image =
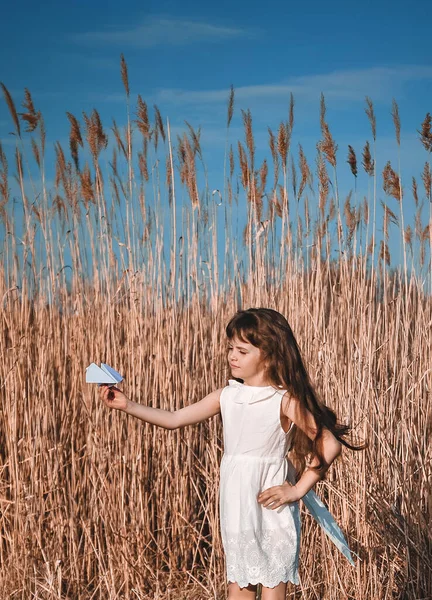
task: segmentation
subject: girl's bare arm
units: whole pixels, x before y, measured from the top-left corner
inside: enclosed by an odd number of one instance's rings
[[[299,401],[291,397],[283,406],[284,414],[311,439],[314,440],[317,432],[315,421],[313,415],[307,411],[306,417],[300,409]],[[328,429],[324,428],[320,442],[320,451],[324,461],[324,470],[327,470],[336,457],[341,453],[342,445]],[[322,472],[313,469],[306,469],[299,480],[295,485],[301,498],[322,478]],[[318,459],[314,458],[309,465],[313,467],[318,465]]]
[[[150,407],[136,403],[128,398],[117,388],[102,386],[100,389],[100,395],[105,404],[109,407],[121,410],[130,415],[152,424],[163,428],[172,430],[203,421],[219,413],[220,411],[220,397],[222,389],[212,392],[200,401],[191,405],[175,411],[171,411]]]

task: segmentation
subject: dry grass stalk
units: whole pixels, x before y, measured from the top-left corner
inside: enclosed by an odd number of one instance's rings
[[[319,150],[317,160],[317,170],[319,185],[319,208],[322,220],[324,220],[326,203],[328,198],[329,190],[329,179],[324,159],[322,154]]]
[[[243,126],[244,124],[246,145],[249,153],[250,167],[251,172],[255,171],[254,170],[255,158],[255,146],[252,127],[252,118],[250,110],[246,111],[242,110]]]
[[[356,212],[355,207],[351,207],[351,201],[352,193],[350,192],[345,201],[344,208],[344,213],[346,225],[348,229],[348,236],[347,241],[349,245],[350,245],[354,232],[358,223],[357,220],[357,216]]]
[[[79,171],[79,165],[78,146],[81,146],[83,149],[83,142],[79,123],[75,116],[68,112],[66,114],[71,124],[69,139],[71,154],[73,160],[77,171]]]
[[[363,166],[365,171],[369,176],[373,176],[374,175],[375,167],[374,160],[373,160],[371,155],[369,142],[367,141],[363,150],[362,159],[363,157],[362,164]]]
[[[366,97],[366,107],[365,111],[369,120],[371,128],[373,139],[375,142],[376,140],[376,117],[374,111],[372,100],[368,97]]]
[[[86,163],[83,170],[79,175],[80,176],[81,190],[81,194],[87,206],[89,202],[95,202],[95,197],[91,175],[90,169],[88,164]]]
[[[198,131],[195,131],[193,127],[186,121],[185,122],[186,126],[187,125],[192,143],[193,143],[193,149],[194,153],[198,155],[201,160],[202,160],[202,156],[200,140],[201,132],[201,128],[198,128]]]
[[[232,120],[234,110],[234,106],[235,94],[233,85],[231,85],[230,90],[229,98],[228,98],[227,119],[227,127],[228,129]]]
[[[412,180],[412,189],[413,197],[415,202],[415,206],[417,207],[419,202],[418,195],[417,183],[415,178],[413,175]]]
[[[30,92],[27,88],[24,90],[25,98],[23,103],[23,107],[28,111],[24,113],[19,113],[22,120],[27,122],[26,132],[33,132],[36,128],[39,122],[41,114],[40,112],[36,112]]]
[[[432,153],[432,135],[431,126],[432,118],[430,113],[427,113],[425,118],[421,125],[421,129],[418,133],[420,134],[420,139],[424,147],[428,152]]]
[[[365,225],[367,226],[369,222],[369,205],[368,201],[366,197],[364,197],[363,204],[363,220]]]
[[[122,139],[121,134],[117,125],[116,121],[113,119],[113,126],[111,129],[114,134],[115,140],[117,145],[117,149],[121,151],[124,157],[127,159],[128,154],[127,149],[127,143],[126,146]]]
[[[234,154],[233,149],[231,144],[230,149],[229,155],[230,175],[230,179],[232,179],[235,169],[235,165]]]
[[[402,198],[402,191],[400,185],[400,180],[398,174],[392,169],[390,161],[388,161],[385,166],[383,172],[383,188],[386,194],[391,196],[400,202]]]
[[[290,140],[292,138],[291,137],[294,125],[294,105],[295,107],[294,97],[292,93],[290,93],[289,113],[288,122],[288,136]]]
[[[409,246],[412,252],[412,243],[413,233],[412,229],[410,225],[408,225],[404,232],[404,239],[406,244],[409,245]]]
[[[299,164],[301,176],[301,181],[300,181],[298,198],[301,198],[307,184],[312,185],[312,175],[308,165],[307,160],[302,147],[299,143]]]
[[[108,138],[104,132],[101,120],[98,112],[95,108],[89,117],[85,112],[83,116],[86,128],[86,137],[92,157],[96,161],[99,156],[101,151],[107,147],[108,143]]]
[[[423,170],[422,175],[421,175],[424,186],[426,196],[430,201],[432,197],[432,179],[431,168],[429,162],[426,161]]]
[[[294,197],[296,200],[297,198],[297,173],[295,165],[293,156],[291,156],[291,179]]]
[[[18,136],[21,137],[21,132],[19,120],[17,111],[11,95],[5,85],[1,82],[0,82],[7,105],[12,119]]]
[[[278,150],[281,160],[282,167],[285,173],[288,150],[288,143],[289,143],[286,125],[284,122],[281,122],[278,131],[278,135],[277,146]]]
[[[381,240],[380,247],[379,259],[385,262],[386,265],[389,266],[391,261],[391,257],[389,249],[387,243],[383,240]]]
[[[398,146],[400,146],[400,136],[401,126],[399,112],[398,106],[395,100],[396,99],[393,99],[392,106],[392,116],[395,128],[396,139],[397,141]]]
[[[141,95],[138,95],[136,116],[138,117],[135,122],[139,131],[141,132],[142,136],[146,139],[150,138],[150,124],[148,114],[148,108],[146,103],[142,99]]]
[[[357,161],[354,149],[351,145],[348,145],[349,152],[347,161],[350,166],[351,171],[353,175],[357,178],[357,172],[358,174],[357,167]]]
[[[268,126],[269,140],[269,145],[273,161],[273,170],[274,178],[273,189],[276,189],[278,183],[279,175],[279,157],[276,148],[276,142],[275,137],[271,129]]]
[[[121,76],[122,80],[125,90],[127,98],[129,98],[130,94],[127,63],[126,62],[123,54],[121,54]]]
[[[385,240],[388,240],[388,230],[389,222],[391,222],[395,224],[395,225],[399,225],[398,219],[394,213],[385,203],[381,201],[381,205],[382,205],[384,211],[383,216],[383,232]]]
[[[36,141],[32,138],[31,141],[32,152],[36,163],[38,166],[40,170],[41,167],[41,159],[39,147]]]
[[[157,150],[158,141],[157,143],[158,137],[158,132],[161,136],[164,143],[166,139],[165,131],[161,114],[157,106],[155,105],[154,104],[155,120],[155,125],[154,129],[155,137],[155,147]]]
[[[249,186],[249,170],[246,152],[243,146],[239,140],[238,145],[239,162],[241,174],[241,181],[244,189],[247,189]]]
[[[322,134],[323,139],[318,142],[317,146],[318,150],[324,154],[328,162],[335,168],[336,166],[336,154],[338,146],[336,144],[332,136],[327,123],[325,120],[325,113],[326,113],[324,97],[321,93],[321,101],[320,122]]]

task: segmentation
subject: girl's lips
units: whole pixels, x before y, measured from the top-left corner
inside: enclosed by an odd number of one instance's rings
[[[240,367],[230,364],[230,366],[232,369],[236,369]]]

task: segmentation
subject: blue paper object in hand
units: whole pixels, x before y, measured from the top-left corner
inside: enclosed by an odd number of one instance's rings
[[[104,384],[106,385],[113,386],[121,382],[124,378],[117,371],[105,363],[101,363],[101,367],[92,362],[86,369],[86,383],[94,383],[100,385]]]
[[[302,500],[312,516],[322,528],[326,534],[347,559],[353,567],[355,565],[348,544],[340,528],[331,514],[317,495],[311,489],[302,499]]]

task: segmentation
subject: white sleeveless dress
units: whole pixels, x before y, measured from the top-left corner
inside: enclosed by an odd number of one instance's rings
[[[229,380],[229,385],[222,390],[220,401],[223,424],[224,448],[220,472],[220,515],[221,535],[226,557],[227,581],[236,583],[241,587],[258,583],[271,588],[282,582],[298,583],[298,562],[300,539],[300,515],[298,503],[288,504],[273,510],[258,503],[257,497],[260,492],[289,480],[293,482],[293,467],[286,457],[290,441],[290,434],[283,431],[280,421],[280,406],[285,391],[270,387],[247,386],[234,380]]]

